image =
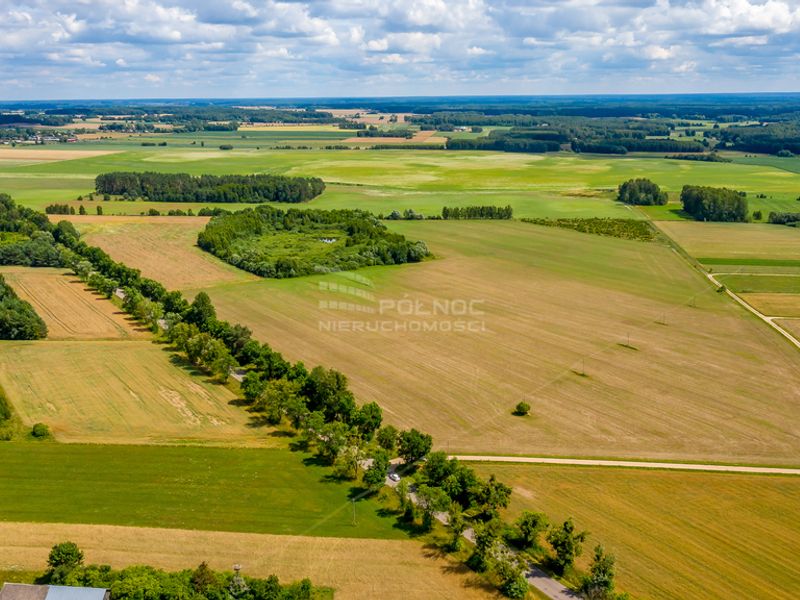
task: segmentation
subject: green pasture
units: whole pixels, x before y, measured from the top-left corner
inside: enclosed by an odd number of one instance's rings
[[[330,189],[311,204],[320,208],[361,207],[378,213],[409,208],[425,213],[439,213],[443,205],[512,204],[518,217],[551,217],[628,216],[634,212],[613,202],[618,184],[632,177],[649,177],[668,191],[673,202],[663,207],[648,207],[644,212],[653,219],[683,219],[676,197],[684,184],[728,186],[748,192],[751,210],[762,210],[765,217],[770,210],[798,210],[797,196],[800,191],[800,174],[770,164],[714,163],[668,160],[654,156],[615,157],[567,154],[532,154],[466,151],[458,152],[415,150],[272,150],[280,137],[293,136],[295,142],[307,139],[323,145],[350,134],[346,131],[249,131],[162,135],[167,147],[140,147],[143,137],[80,143],[79,149],[117,150],[117,153],[72,160],[21,164],[14,160],[0,161],[0,191],[5,191],[27,205],[43,208],[47,203],[68,201],[92,191],[94,177],[99,173],[123,170],[224,174],[229,173],[268,173],[323,177]],[[136,204],[126,207],[114,206],[107,214],[144,212],[151,206]],[[231,143],[235,149],[227,151],[219,150],[220,143]],[[162,138],[151,136],[148,140],[157,141]]]
[[[719,275],[718,280],[732,290],[739,293],[775,293],[800,294],[800,276],[788,274],[737,274],[735,275]]]
[[[215,449],[196,447],[75,445],[3,442],[0,446],[0,518],[9,521],[82,523],[318,536],[369,538],[402,538],[404,533],[392,527],[392,521],[379,516],[380,505],[374,500],[360,500],[355,503],[355,525],[349,494],[361,491],[350,483],[340,483],[328,479],[329,469],[316,465],[309,455],[285,450]]]

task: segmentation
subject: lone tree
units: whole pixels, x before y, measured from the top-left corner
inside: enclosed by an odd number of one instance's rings
[[[517,416],[525,416],[529,414],[531,408],[529,404],[525,402],[519,402],[515,407],[513,414]]]
[[[555,565],[561,573],[574,564],[576,557],[580,555],[582,551],[582,544],[586,539],[588,535],[587,531],[576,532],[574,524],[570,517],[560,528],[551,529],[547,537],[556,554],[555,561]]]
[[[668,198],[666,193],[661,191],[658,185],[648,179],[640,178],[629,180],[620,185],[618,191],[618,200],[623,203],[635,205],[663,205],[667,203]]]

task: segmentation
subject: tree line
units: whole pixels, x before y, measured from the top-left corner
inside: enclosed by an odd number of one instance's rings
[[[0,274],[0,340],[27,340],[40,339],[47,336],[47,326],[30,303],[19,298],[15,292],[6,282],[4,277]]]
[[[194,176],[184,173],[170,174],[150,172],[113,172],[99,175],[95,181],[96,192],[105,194],[144,199],[159,202],[209,202],[230,203],[249,202],[253,203],[270,202],[296,203],[309,201],[323,192],[325,188],[324,182],[318,178],[289,177],[263,174],[249,175],[208,175]]]
[[[476,206],[454,207],[443,207],[441,213],[441,219],[446,220],[475,219],[496,219],[507,220],[513,218],[513,211],[512,206],[508,205],[504,207],[492,206]]]
[[[309,579],[289,584],[281,584],[277,576],[271,575],[266,578],[256,578],[245,576],[239,573],[213,571],[204,561],[195,569],[189,569],[177,572],[169,572],[149,566],[139,565],[117,570],[108,565],[84,564],[84,552],[73,542],[65,541],[53,546],[48,556],[48,568],[42,579],[42,583],[75,587],[108,588],[111,600],[205,600],[312,600],[317,594]]]
[[[430,254],[423,241],[411,242],[401,235],[392,233],[376,218],[368,212],[357,210],[307,210],[291,209],[285,211],[269,206],[260,206],[254,209],[247,209],[212,219],[198,236],[198,246],[237,267],[264,277],[294,277],[316,273],[355,269],[365,266],[399,264],[421,261]],[[270,254],[268,233],[285,232],[300,239],[319,235],[317,246],[298,245],[298,250],[290,256]]]

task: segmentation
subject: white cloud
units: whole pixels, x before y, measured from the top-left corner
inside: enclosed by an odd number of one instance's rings
[[[472,46],[467,49],[467,54],[471,56],[481,56],[489,54],[492,54],[492,52],[486,49],[479,46]]]
[[[162,80],[161,76],[151,73],[149,73],[144,76],[144,80],[150,83],[160,83]]]

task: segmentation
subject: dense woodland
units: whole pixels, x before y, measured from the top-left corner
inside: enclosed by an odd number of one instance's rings
[[[208,175],[194,176],[184,173],[170,174],[150,172],[112,172],[96,176],[95,187],[98,193],[135,198],[141,198],[157,202],[174,202],[251,203],[272,202],[297,203],[309,201],[323,192],[325,188],[324,182],[318,178],[289,177],[263,174],[249,175]]]
[[[719,188],[700,186],[687,186],[683,187],[681,197],[684,211],[693,216],[696,220],[711,221],[744,222],[749,219],[748,203],[746,193],[726,188]]]
[[[19,298],[12,288],[6,283],[4,277],[0,274],[0,340],[25,340],[40,339],[47,336],[47,328],[44,322],[38,315],[31,304]]]
[[[424,242],[409,242],[404,236],[392,233],[376,218],[367,212],[356,210],[305,210],[291,209],[285,212],[267,205],[213,218],[198,236],[198,246],[235,266],[264,277],[292,277],[325,272],[354,269],[366,266],[399,264],[421,261],[430,254]],[[296,244],[296,250],[289,254],[277,255],[270,250],[270,236],[278,233],[286,233],[291,236],[287,243],[292,244],[292,238],[305,244]]]

